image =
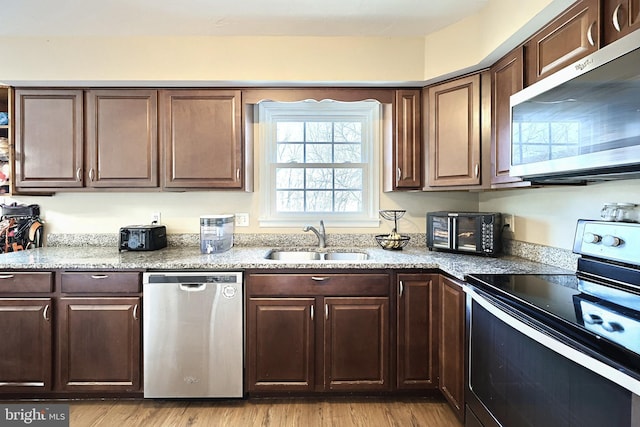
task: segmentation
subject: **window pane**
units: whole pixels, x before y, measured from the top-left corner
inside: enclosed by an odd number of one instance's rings
[[[334,141],[339,142],[361,142],[362,128],[362,122],[335,122],[334,125]]]
[[[304,211],[304,191],[276,191],[276,207],[277,211],[282,212],[300,212]]]
[[[334,147],[335,152],[335,156],[334,163],[362,163],[362,148],[360,144],[336,144]]]
[[[333,168],[307,168],[306,171],[306,188],[311,189],[328,189],[332,188],[333,184]]]
[[[276,142],[300,142],[304,141],[304,122],[277,122],[276,127]]]
[[[332,122],[307,122],[306,131],[306,141],[311,142],[331,142],[333,138],[332,133]]]
[[[307,148],[306,163],[332,163],[332,144],[307,144]]]
[[[276,173],[276,189],[304,189],[304,169],[286,168],[277,168]]]
[[[335,169],[335,178],[334,189],[362,189],[362,177],[363,172],[361,169],[350,168],[346,169]]]
[[[306,198],[307,196],[306,205],[306,211],[311,212],[330,212],[333,210],[332,191],[307,191]]]
[[[362,191],[335,191],[335,211],[340,212],[362,212]]]
[[[300,163],[304,162],[304,144],[281,144],[277,144],[277,156],[276,163]]]

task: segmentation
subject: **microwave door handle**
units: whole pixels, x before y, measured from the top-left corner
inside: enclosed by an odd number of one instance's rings
[[[449,242],[449,248],[453,250],[457,249],[458,245],[457,238],[457,218],[451,217],[448,218],[449,222],[450,237]]]

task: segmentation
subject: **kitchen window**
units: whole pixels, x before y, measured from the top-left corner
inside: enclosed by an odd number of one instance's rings
[[[378,210],[379,186],[379,150],[381,133],[381,104],[375,101],[348,102],[322,101],[302,101],[293,103],[273,102],[261,102],[258,107],[259,134],[261,151],[261,176],[259,192],[262,200],[261,226],[300,226],[323,219],[329,221],[331,226],[358,227],[379,227]]]

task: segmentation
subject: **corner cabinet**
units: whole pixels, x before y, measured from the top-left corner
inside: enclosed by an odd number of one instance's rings
[[[231,189],[243,189],[243,164],[241,92],[236,90],[197,90],[177,89],[160,91],[161,119],[161,144],[163,152],[163,189],[204,189],[208,188]]]
[[[394,129],[392,141],[385,141],[384,191],[418,190],[423,186],[422,173],[422,139],[421,116],[421,89],[416,89],[395,90],[394,110]]]
[[[246,388],[249,393],[385,391],[390,390],[390,330],[389,326],[390,298],[389,276],[385,273],[358,273],[338,274],[318,271],[309,274],[300,272],[275,274],[254,272],[247,275],[247,362]]]
[[[455,281],[445,276],[440,276],[439,307],[439,322],[440,327],[439,334],[439,388],[460,420],[464,418],[465,350],[465,295],[461,285]]]
[[[531,38],[525,45],[526,80],[525,84],[530,85],[546,77],[568,65],[599,49],[601,44],[600,23],[600,0],[580,0]]]
[[[490,124],[490,78],[486,71],[432,86],[427,88],[427,100],[426,117],[427,123],[426,140],[427,150],[426,159],[428,180],[424,190],[439,189],[470,189],[480,186],[483,181],[488,183],[488,179],[483,179],[481,162],[485,152],[489,153]]]
[[[437,329],[436,305],[438,301],[438,274],[399,273],[396,277],[397,307],[397,322],[396,326],[397,336],[397,389],[401,390],[422,389],[437,389],[438,381]]]

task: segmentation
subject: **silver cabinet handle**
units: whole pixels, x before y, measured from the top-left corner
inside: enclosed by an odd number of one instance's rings
[[[313,281],[322,282],[326,281],[330,279],[330,277],[326,277],[312,276],[311,278]]]
[[[313,322],[314,319],[314,307],[312,304],[310,307],[310,317]]]
[[[403,292],[404,286],[403,281],[400,281],[399,284],[399,297],[402,297],[403,296]]]
[[[80,168],[78,168],[76,172],[76,179],[77,181],[81,181],[82,179],[82,169]]]
[[[615,9],[612,16],[613,25],[616,30],[616,31],[621,32],[621,28],[619,15],[620,9],[621,11],[622,4],[618,4],[618,5]]]
[[[395,180],[400,181],[401,179],[402,174],[401,172],[401,168],[398,167],[396,173],[397,179]]]
[[[328,304],[325,303],[325,320],[328,320],[329,315],[329,311]]]
[[[474,168],[474,172],[476,179],[479,175],[479,163],[476,163]]]
[[[135,304],[133,310],[133,319],[137,321],[138,320],[138,304]]]
[[[93,167],[91,167],[89,173],[89,177],[90,181],[94,181],[95,175],[95,171]]]
[[[0,279],[10,279],[14,278],[14,275],[12,274],[7,274],[5,275],[0,275]]]
[[[43,317],[45,321],[50,321],[50,318],[48,316],[49,308],[49,304],[46,304],[43,311]]]
[[[589,27],[587,33],[587,38],[588,42],[591,46],[595,46],[595,42],[593,33],[593,29],[596,23],[597,22],[593,22]]]
[[[91,275],[91,278],[94,279],[105,279],[109,277],[108,275],[104,274],[101,274],[97,275]]]
[[[236,180],[238,180],[239,182],[240,178],[240,168],[237,168],[236,173]]]

